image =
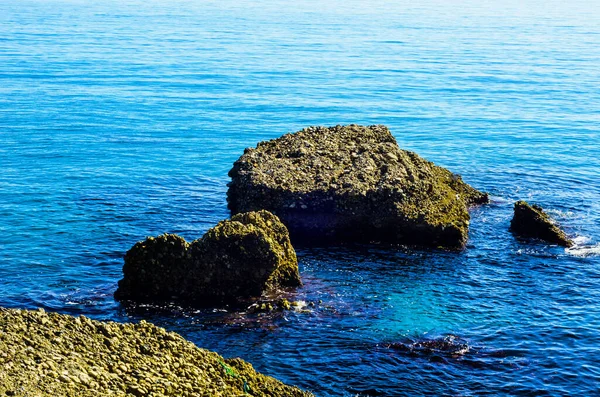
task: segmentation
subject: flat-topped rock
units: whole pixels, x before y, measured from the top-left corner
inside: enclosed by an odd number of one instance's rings
[[[514,206],[514,214],[510,228],[513,233],[521,237],[539,239],[554,244],[567,247],[571,247],[574,243],[567,236],[544,211],[539,205],[531,205],[524,201],[517,201]]]
[[[379,125],[369,126],[350,125],[330,127],[312,127],[269,141],[259,143],[256,148],[248,148],[235,163],[229,174],[231,181],[228,192],[228,206],[233,213],[266,209],[277,215],[289,228],[292,239],[313,242],[381,242],[462,248],[467,241],[469,221],[468,206],[488,202],[488,196],[463,182],[461,177],[420,157],[415,153],[400,149],[387,127]]]
[[[127,252],[123,269],[124,275],[114,296],[119,300],[150,301],[164,301],[175,300],[201,306],[206,306],[233,303],[240,299],[259,296],[264,292],[283,287],[292,287],[301,285],[296,254],[290,242],[287,229],[275,215],[263,210],[235,215],[229,220],[221,221],[201,238],[191,243],[176,235],[168,234],[138,242]]]

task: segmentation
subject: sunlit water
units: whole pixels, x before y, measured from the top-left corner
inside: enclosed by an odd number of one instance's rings
[[[154,2],[0,1],[0,306],[29,307],[120,321],[151,320],[225,356],[241,356],[263,372],[322,396],[507,395],[592,395],[600,392],[600,120],[600,5],[593,1],[404,2],[314,1],[287,2],[185,1]],[[225,197],[228,170],[245,147],[309,125],[388,124],[401,146],[462,174],[468,183],[493,195],[493,204],[473,210],[469,246],[461,253],[376,247],[298,249],[304,287],[289,293],[289,299],[319,302],[309,313],[294,312],[262,318],[229,313],[173,308],[123,308],[111,298],[121,274],[123,252],[143,237],[172,231],[193,240],[228,214]],[[578,243],[570,250],[515,239],[507,230],[516,198],[544,205]],[[409,353],[387,348],[389,344],[451,335],[466,341],[471,349],[463,357]]]

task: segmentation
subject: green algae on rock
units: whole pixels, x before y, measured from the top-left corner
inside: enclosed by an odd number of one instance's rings
[[[92,396],[271,396],[311,396],[311,394],[256,372],[250,364],[238,359],[224,359],[216,353],[198,347],[177,334],[143,321],[137,324],[125,324],[95,321],[83,316],[77,317],[45,312],[40,309],[35,311],[0,308],[0,395],[15,396],[69,397]]]
[[[180,300],[191,304],[203,306],[234,302],[238,299],[260,296],[263,292],[282,287],[293,287],[301,285],[296,254],[290,242],[287,229],[275,215],[263,210],[255,212],[237,214],[229,220],[221,221],[201,238],[189,243],[177,235],[167,234],[139,242],[127,252],[123,269],[124,275],[115,294],[115,299],[144,301],[161,300]]]
[[[574,243],[566,235],[543,210],[539,205],[531,205],[524,201],[517,201],[514,205],[514,214],[510,228],[513,233],[521,237],[531,238],[535,238],[546,241],[550,243],[566,247],[571,247]]]
[[[386,126],[379,125],[369,126],[349,125],[330,127],[312,127],[269,141],[259,143],[256,148],[247,148],[229,172],[228,206],[233,213],[266,209],[277,215],[288,227],[293,240],[345,242],[384,242],[462,248],[467,242],[469,219],[468,206],[488,202],[488,195],[478,191],[462,181],[461,177],[420,157],[416,154],[399,148],[395,139]]]

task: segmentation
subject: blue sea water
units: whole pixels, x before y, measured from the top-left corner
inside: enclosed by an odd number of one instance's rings
[[[241,356],[263,372],[322,396],[515,395],[534,396],[600,395],[600,4],[595,1],[442,1],[397,2],[327,1],[158,1],[0,0],[0,306],[35,308],[119,321],[151,320],[227,357]],[[461,174],[468,183],[492,194],[493,203],[473,210],[469,245],[463,252],[374,247],[298,248],[303,287],[289,293],[289,299],[322,302],[309,312],[252,318],[217,310],[199,311],[176,307],[123,307],[112,299],[126,250],[144,237],[173,231],[192,241],[229,214],[226,207],[227,172],[244,148],[310,125],[348,124],[388,124],[401,146]],[[544,205],[578,243],[568,250],[530,241],[517,241],[508,230],[514,200],[524,199]],[[388,348],[388,344],[440,337],[456,335],[472,347],[464,357],[410,354]]]

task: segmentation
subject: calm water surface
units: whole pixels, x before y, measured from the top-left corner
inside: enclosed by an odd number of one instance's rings
[[[323,396],[510,395],[600,395],[600,5],[595,1],[443,1],[401,2],[317,1],[244,3],[233,1],[0,1],[0,306],[29,307],[120,321],[151,320],[227,357],[241,356],[263,372]],[[225,197],[228,170],[244,148],[309,125],[388,124],[401,146],[462,174],[470,184],[493,194],[493,204],[473,210],[470,243],[462,253],[367,247],[298,250],[304,286],[288,296],[293,300],[324,301],[309,313],[289,313],[269,318],[245,318],[231,313],[172,308],[123,308],[111,298],[121,274],[123,252],[143,237],[172,231],[194,240],[227,214]],[[507,230],[516,198],[529,200],[547,207],[579,244],[570,250],[515,239]],[[385,347],[390,343],[448,336],[456,335],[471,345],[470,353],[458,358],[429,355],[411,355]]]

